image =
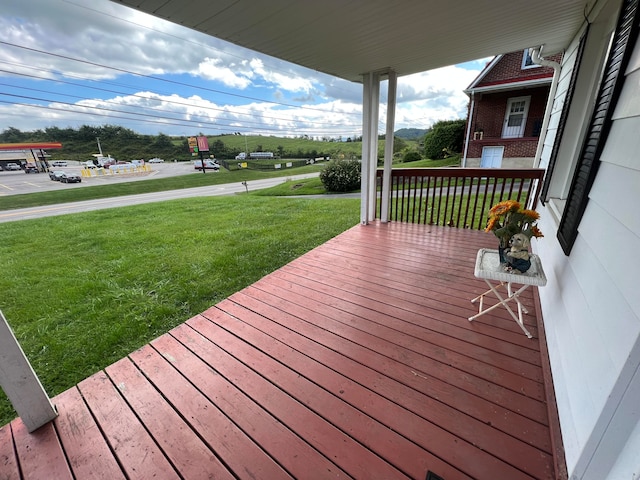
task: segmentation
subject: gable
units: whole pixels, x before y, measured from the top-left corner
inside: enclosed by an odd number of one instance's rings
[[[530,83],[550,83],[554,73],[552,68],[548,67],[537,66],[532,68],[523,68],[523,49],[497,57],[474,81],[468,90],[501,86],[516,83],[523,84]],[[562,54],[558,54],[547,57],[548,60],[559,62],[562,58]]]

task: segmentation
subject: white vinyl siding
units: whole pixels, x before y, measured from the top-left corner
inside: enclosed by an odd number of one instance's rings
[[[549,207],[543,209],[540,226],[545,236],[533,245],[543,261],[549,284],[539,290],[567,464],[569,474],[585,480],[631,478],[640,475],[637,447],[640,443],[640,397],[640,296],[637,292],[640,243],[640,163],[638,156],[640,145],[640,48],[636,44],[621,96],[613,115],[613,123],[600,159],[600,164],[571,254],[566,257],[555,236],[557,225]],[[588,89],[583,78],[574,95],[574,102],[555,169],[550,194],[561,195],[574,167],[575,152],[582,146],[575,138],[587,122],[585,93]],[[573,52],[571,48],[567,53],[553,114],[557,114],[566,91],[563,84],[570,75],[568,70]],[[598,47],[593,45],[587,61],[580,69],[592,68]],[[596,30],[600,42],[607,38],[605,32]],[[548,163],[550,145],[542,153]]]

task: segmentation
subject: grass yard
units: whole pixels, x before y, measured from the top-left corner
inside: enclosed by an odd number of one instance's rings
[[[49,395],[54,396],[186,320],[357,223],[359,219],[359,199],[289,199],[240,195],[229,197],[197,198],[0,224],[0,235],[6,248],[0,253],[2,310]],[[5,396],[0,391],[0,426],[16,416]]]

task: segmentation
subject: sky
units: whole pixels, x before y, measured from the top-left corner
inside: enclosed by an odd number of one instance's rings
[[[261,54],[104,0],[1,0],[0,19],[0,132],[14,127],[24,132],[50,128],[77,128],[84,125],[118,125],[142,134],[180,136],[239,133],[249,135],[343,139],[362,135],[362,85],[344,80]],[[463,92],[490,59],[484,59],[398,78],[396,128],[428,128],[438,121],[465,118],[468,98]],[[380,111],[380,133],[384,133],[384,102]],[[380,92],[386,92],[386,82]]]

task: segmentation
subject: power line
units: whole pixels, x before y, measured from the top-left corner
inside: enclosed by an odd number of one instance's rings
[[[254,97],[222,91],[220,90],[197,86],[183,82],[158,77],[151,75],[147,75],[116,67],[112,67],[94,62],[78,59],[68,56],[45,51],[0,40],[0,44],[58,58],[85,64],[101,68],[108,69],[127,74],[180,86],[198,89],[214,93],[231,96],[248,100],[257,101],[277,105],[313,111],[318,111],[323,113],[327,113],[326,109],[315,108],[302,105],[297,105],[269,100],[265,100]],[[344,112],[348,115],[354,115],[361,116],[358,113]]]
[[[20,73],[9,70],[0,69],[0,72],[23,77],[49,81],[57,83],[110,93],[122,95],[160,102],[190,107],[202,108],[202,106],[194,103],[166,99],[160,99],[143,95],[87,85],[69,81],[63,80],[59,78],[52,79],[47,77],[24,73]],[[0,84],[5,86],[24,89],[41,92],[67,96],[73,98],[77,98],[84,99],[84,97],[58,93],[50,90],[46,90],[36,89],[8,84]],[[229,113],[241,116],[250,116],[250,113],[228,109],[206,106],[207,110],[219,111],[227,114]],[[262,115],[262,118],[278,120],[291,121],[292,118]],[[0,63],[23,67],[28,67],[27,65],[10,62],[6,62],[0,61]],[[59,71],[44,69],[39,69],[40,71],[60,75]],[[305,120],[306,123],[326,125],[326,122],[318,122],[310,120]],[[77,76],[73,77],[88,81],[89,79]],[[107,103],[115,103],[107,100],[100,100]],[[146,108],[153,109],[150,107],[138,107],[136,108]],[[244,123],[258,123],[256,122],[250,122],[245,121]],[[152,92],[158,95],[162,95],[160,93]],[[123,85],[128,88],[134,88]],[[105,83],[109,84],[109,82],[100,82]]]

